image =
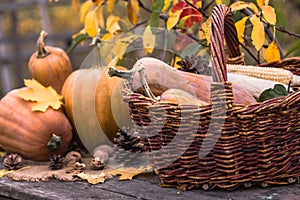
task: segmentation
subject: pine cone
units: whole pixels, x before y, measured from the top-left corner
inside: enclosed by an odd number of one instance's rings
[[[62,155],[55,155],[55,154],[50,158],[49,167],[48,165],[49,169],[55,170],[62,169],[64,165],[63,159],[64,161],[63,157],[60,156]]]
[[[114,138],[114,142],[115,142],[117,146],[127,151],[136,152],[143,152],[144,150],[144,145],[141,140],[139,136],[137,135],[137,131],[134,129],[130,129],[128,126],[127,128],[119,129],[117,133],[116,132],[116,137]]]
[[[3,161],[3,166],[9,170],[19,169],[23,167],[23,159],[19,154],[13,153],[9,153],[11,154],[7,154]]]
[[[177,63],[180,67],[179,70],[183,71],[197,74],[208,75],[210,76],[212,73],[212,69],[213,68],[209,67],[209,61],[199,56],[192,55],[188,55],[190,56],[187,56],[183,59],[182,60],[177,62]]]

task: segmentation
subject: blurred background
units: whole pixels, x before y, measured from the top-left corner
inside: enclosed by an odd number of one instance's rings
[[[23,78],[30,78],[28,72],[27,67],[30,56],[36,49],[36,41],[41,30],[48,31],[48,36],[46,40],[47,45],[56,46],[61,48],[67,50],[72,40],[72,35],[79,32],[83,27],[79,19],[79,13],[72,10],[71,0],[60,0],[57,2],[53,0],[51,4],[48,0],[1,0],[0,3],[0,98],[5,94],[12,89],[23,86]],[[300,33],[300,0],[271,0],[270,4],[274,6],[276,10],[278,22],[278,27],[284,27],[285,29],[295,33]],[[69,55],[74,69],[78,68],[85,57],[92,49],[88,46],[88,42],[85,43],[76,47],[74,51]],[[299,38],[278,32],[276,32],[276,36],[286,53],[291,46],[297,42],[300,43]],[[298,47],[290,56],[296,56],[300,55],[300,49]],[[79,0],[79,3],[83,3],[86,0]],[[125,1],[123,0],[115,0],[118,1]]]

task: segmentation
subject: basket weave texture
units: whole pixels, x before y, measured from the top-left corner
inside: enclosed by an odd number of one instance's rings
[[[213,70],[213,82],[211,88],[211,104],[206,106],[186,105],[180,105],[157,101],[137,93],[132,92],[129,87],[124,87],[124,100],[129,103],[131,117],[134,123],[141,131],[144,136],[142,140],[149,153],[149,159],[160,179],[164,184],[181,186],[185,189],[192,189],[196,188],[211,189],[217,186],[221,188],[232,189],[242,185],[248,187],[257,184],[264,186],[275,184],[287,184],[296,182],[300,174],[300,91],[294,92],[285,97],[276,98],[264,102],[246,106],[234,104],[231,83],[227,82],[226,65],[226,57],[224,49],[224,38],[227,42],[228,55],[231,60],[242,55],[238,47],[237,35],[232,16],[227,7],[223,5],[219,5],[214,8],[212,15],[211,34],[211,54]],[[285,61],[280,61],[271,65],[282,67],[282,63],[287,63],[283,67],[290,70],[296,74],[300,74],[299,58],[292,58]]]

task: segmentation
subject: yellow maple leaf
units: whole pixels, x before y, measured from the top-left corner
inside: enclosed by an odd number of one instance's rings
[[[106,30],[110,33],[112,34],[121,29],[119,24],[120,18],[116,16],[112,15],[110,15],[107,17],[106,24]]]
[[[103,173],[97,174],[87,174],[83,172],[76,175],[76,176],[84,180],[88,181],[88,183],[93,184],[104,183],[107,178],[107,174],[102,172]]]
[[[128,0],[126,12],[127,12],[127,16],[129,20],[132,25],[136,25],[137,24],[139,19],[138,15],[139,11],[139,4],[137,0]]]
[[[0,151],[0,157],[2,157],[6,156],[6,152]]]
[[[249,17],[247,16],[245,17],[242,18],[242,19],[235,23],[235,24],[237,31],[238,38],[241,43],[244,43],[244,38],[243,38],[245,27],[246,21],[247,21]]]
[[[27,88],[20,90],[17,95],[23,99],[27,101],[32,101],[36,102],[32,108],[32,111],[40,111],[44,112],[46,111],[48,107],[52,107],[53,109],[58,110],[61,106],[63,104],[61,100],[64,98],[56,92],[51,86],[47,87],[47,88],[40,84],[40,83],[33,79],[24,79],[24,83]]]
[[[267,49],[266,50],[266,54],[265,52],[266,56],[265,54],[266,60],[268,62],[277,61],[281,59],[280,57],[280,53],[279,49],[277,45],[273,40],[269,45]]]
[[[266,21],[272,25],[275,25],[276,23],[276,15],[275,10],[272,6],[264,5],[262,8],[263,17],[264,17]]]
[[[138,168],[131,167],[125,168],[120,168],[109,171],[108,173],[112,175],[121,175],[119,179],[120,180],[132,180],[133,177],[142,173],[147,172],[153,169],[150,166],[146,167],[142,166]]]
[[[6,174],[10,171],[6,169],[1,169],[0,172],[0,177],[1,179],[4,175],[5,177],[5,173]]]
[[[94,5],[94,3],[90,0],[85,2],[84,2],[80,8],[80,22],[83,23],[84,23],[85,19],[85,18],[87,14],[91,9]]]
[[[85,18],[84,26],[85,30],[85,31],[90,37],[94,37],[97,34],[98,30],[98,22],[96,12],[96,10],[92,10],[88,12]]]
[[[112,12],[115,4],[115,0],[108,0],[107,3],[107,12],[110,13]]]
[[[265,39],[264,25],[263,24],[260,20],[256,15],[254,15],[250,17],[250,20],[253,26],[253,29],[251,35],[252,43],[253,45],[256,49],[258,51],[261,49],[264,43]]]
[[[143,45],[144,49],[146,52],[151,54],[153,51],[155,46],[156,40],[156,35],[152,33],[150,26],[149,24],[145,29],[143,35]]]
[[[168,15],[169,13],[169,15],[166,26],[167,26],[168,31],[169,30],[175,26],[178,22],[180,17],[180,15],[182,11],[182,9],[178,10],[174,11],[176,12],[169,11]]]

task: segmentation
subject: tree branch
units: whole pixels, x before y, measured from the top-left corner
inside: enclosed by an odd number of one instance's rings
[[[300,38],[300,34],[298,34],[291,32],[287,30],[283,27],[275,27],[276,29],[277,30],[281,32],[286,33],[291,36],[293,36],[299,38]]]

